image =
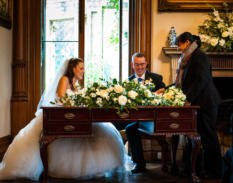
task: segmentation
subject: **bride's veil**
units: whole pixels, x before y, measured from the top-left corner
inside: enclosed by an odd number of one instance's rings
[[[47,85],[42,95],[39,103],[37,107],[37,110],[35,114],[37,116],[41,110],[40,108],[43,106],[51,106],[52,104],[50,102],[55,100],[56,96],[56,92],[58,84],[60,79],[65,73],[67,69],[70,59],[67,59],[66,61],[61,64],[56,72],[55,77],[53,81],[49,83],[47,83]]]

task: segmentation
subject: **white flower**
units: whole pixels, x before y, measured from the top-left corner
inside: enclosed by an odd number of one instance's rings
[[[125,90],[124,89],[123,87],[119,85],[115,85],[114,87],[114,91],[117,93],[121,93]]]
[[[142,104],[145,104],[145,100],[142,100]]]
[[[137,84],[138,84],[138,80],[139,79],[135,78],[132,80]]]
[[[108,97],[107,95],[106,100],[109,101],[110,99],[109,95]]]
[[[219,45],[222,46],[226,45],[225,44],[225,40],[223,39],[222,39],[219,41]]]
[[[136,99],[136,98],[138,95],[138,93],[132,90],[128,92],[128,96],[132,99]]]
[[[224,28],[224,24],[222,23],[220,23],[216,26],[221,29],[222,28]]]
[[[210,39],[209,36],[201,34],[200,37],[200,38],[202,42],[206,42],[206,44],[209,40]]]
[[[210,40],[210,44],[215,47],[218,43],[218,38],[213,38]]]
[[[115,89],[113,87],[109,87],[108,89],[107,87],[107,90],[109,93],[113,91]]]
[[[148,89],[144,91],[144,93],[146,97],[152,97],[152,94],[150,90]]]
[[[102,102],[102,98],[98,97],[96,102],[98,106],[102,107],[103,106]]]
[[[225,31],[222,33],[222,37],[224,37],[224,38],[229,36],[229,32]]]
[[[140,83],[140,88],[142,89],[146,89],[147,88],[144,84]]]
[[[233,26],[229,28],[233,33]]]
[[[66,92],[67,95],[70,96],[74,95],[75,94],[71,89],[67,89]]]
[[[127,102],[130,104],[131,102],[131,100],[129,98]]]
[[[215,10],[213,13],[215,17],[219,17],[219,12]]]
[[[123,106],[126,105],[127,101],[127,97],[122,95],[118,97],[118,101],[119,105]]]
[[[90,95],[93,99],[94,97],[95,99],[96,95],[95,93],[91,93]]]
[[[154,105],[159,105],[160,101],[161,100],[155,99],[151,101],[151,104]]]
[[[108,91],[106,90],[100,90],[99,94],[102,98],[106,98],[108,95]]]

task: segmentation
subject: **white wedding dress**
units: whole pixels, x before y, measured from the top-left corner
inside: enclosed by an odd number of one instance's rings
[[[89,138],[71,139],[57,139],[48,146],[48,157],[49,175],[58,178],[87,178],[90,176],[94,176],[124,166],[125,154],[124,147],[121,136],[114,126],[110,123],[97,123],[93,125],[93,137]],[[17,135],[7,150],[1,163],[0,164],[0,180],[23,178],[27,178],[33,180],[38,180],[43,170],[43,166],[40,154],[39,142],[42,129],[42,111],[38,110],[34,119],[25,127]],[[45,92],[39,105],[43,105],[55,95],[55,93],[52,95]],[[64,72],[67,63],[64,63],[62,70],[56,80],[55,84],[57,84],[60,77]],[[54,88],[47,91],[51,92],[53,89],[55,92]]]

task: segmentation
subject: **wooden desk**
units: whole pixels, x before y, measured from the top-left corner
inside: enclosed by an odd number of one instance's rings
[[[58,138],[84,138],[92,136],[92,123],[101,122],[123,122],[146,121],[155,121],[154,129],[154,135],[178,135],[182,134],[187,135],[192,139],[193,139],[196,145],[193,150],[194,152],[192,158],[192,172],[195,173],[195,165],[196,157],[200,147],[200,138],[197,132],[196,122],[196,118],[198,106],[172,107],[166,107],[163,106],[159,107],[138,107],[137,110],[130,110],[129,113],[122,112],[119,116],[114,108],[108,109],[95,108],[91,110],[87,108],[83,107],[42,107],[43,111],[43,131],[42,136],[40,141],[41,149],[41,155],[44,167],[43,179],[48,176],[48,171],[47,148],[49,144],[54,140]]]

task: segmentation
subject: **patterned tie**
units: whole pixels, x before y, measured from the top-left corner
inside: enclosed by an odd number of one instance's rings
[[[138,78],[138,82],[141,82],[143,79],[142,78]]]

